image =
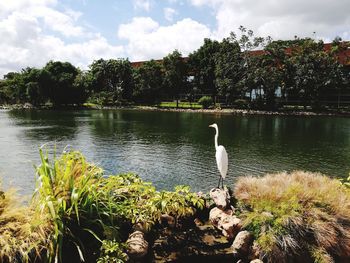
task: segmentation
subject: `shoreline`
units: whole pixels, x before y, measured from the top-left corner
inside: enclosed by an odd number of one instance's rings
[[[52,107],[35,107],[31,105],[0,105],[0,110],[29,110],[33,109],[42,110],[132,110],[149,111],[172,112],[204,113],[211,114],[222,114],[243,115],[248,115],[289,116],[331,116],[350,117],[350,111],[339,111],[335,112],[323,111],[318,112],[314,111],[296,110],[286,110],[274,111],[262,110],[240,109],[236,109],[232,108],[228,109],[202,109],[180,108],[163,108],[155,106],[100,106],[70,106],[54,108]]]

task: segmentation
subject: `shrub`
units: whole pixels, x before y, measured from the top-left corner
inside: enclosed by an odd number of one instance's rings
[[[244,109],[248,108],[248,106],[249,104],[247,100],[243,99],[237,99],[234,101],[234,105],[238,108],[240,109]]]
[[[209,108],[213,103],[213,99],[209,96],[204,96],[202,97],[198,100],[198,103],[205,109]]]
[[[350,195],[348,190],[335,179],[331,179],[323,175],[303,172],[294,172],[290,174],[284,173],[267,175],[262,178],[247,177],[238,179],[234,192],[238,202],[245,227],[253,233],[262,252],[268,262],[328,262],[329,258],[336,262],[350,259]]]

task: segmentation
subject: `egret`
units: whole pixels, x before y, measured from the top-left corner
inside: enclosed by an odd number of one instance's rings
[[[218,189],[220,185],[220,180],[222,184],[222,189],[223,187],[223,181],[225,178],[227,173],[228,167],[228,156],[224,146],[220,145],[218,145],[218,139],[219,133],[218,126],[215,122],[214,124],[208,126],[214,128],[215,128],[216,132],[215,137],[215,145],[216,153],[215,155],[218,169],[220,173],[219,183],[218,184]]]

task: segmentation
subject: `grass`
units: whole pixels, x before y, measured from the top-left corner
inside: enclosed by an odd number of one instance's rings
[[[319,174],[297,171],[290,174],[284,173],[266,175],[262,178],[248,177],[241,178],[236,182],[234,193],[239,205],[241,216],[247,229],[252,231],[260,248],[261,256],[269,262],[314,262],[338,262],[342,260],[350,260],[350,191],[338,181]]]
[[[179,102],[179,108],[190,109],[202,109],[202,106],[199,104],[195,102],[194,103],[184,102]],[[176,108],[176,102],[162,102],[156,106],[164,108]]]
[[[44,256],[47,244],[46,239],[47,234],[50,230],[50,226],[45,223],[45,218],[40,215],[35,214],[34,208],[22,205],[22,200],[19,199],[14,190],[10,190],[5,192],[0,192],[0,262],[33,262],[37,260],[44,260],[43,256]]]

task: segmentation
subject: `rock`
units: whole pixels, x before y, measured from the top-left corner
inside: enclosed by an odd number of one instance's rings
[[[148,243],[144,238],[144,233],[140,231],[136,231],[132,233],[129,236],[128,240],[126,241],[127,247],[127,254],[128,254],[130,258],[137,259],[144,257],[147,254],[148,250]]]
[[[241,227],[241,220],[233,214],[233,210],[228,210],[230,209],[223,211],[216,207],[215,207],[210,211],[209,216],[209,218],[212,224],[216,227],[221,230],[223,235],[226,237],[231,239],[235,237],[236,234],[240,231]]]
[[[249,256],[248,258],[252,260],[258,258],[259,258],[260,254],[261,254],[261,250],[259,246],[255,240],[253,243],[253,244],[250,249]]]
[[[209,219],[213,225],[217,227],[219,222],[219,221],[228,216],[232,216],[233,215],[233,211],[229,209],[228,209],[224,211],[216,207],[215,207],[211,209],[209,213]]]
[[[166,224],[168,226],[174,228],[176,225],[176,219],[174,217],[167,214],[163,214],[162,216],[161,214],[161,222]]]
[[[229,194],[227,190],[226,191],[218,188],[214,188],[210,190],[210,196],[218,208],[224,210],[229,204],[229,198],[230,198]]]
[[[263,263],[263,261],[259,259],[255,259],[251,261],[249,262],[251,263]]]
[[[249,251],[250,245],[251,245],[253,241],[253,237],[251,233],[247,231],[240,231],[236,236],[232,245],[232,249],[241,255],[247,255]]]

